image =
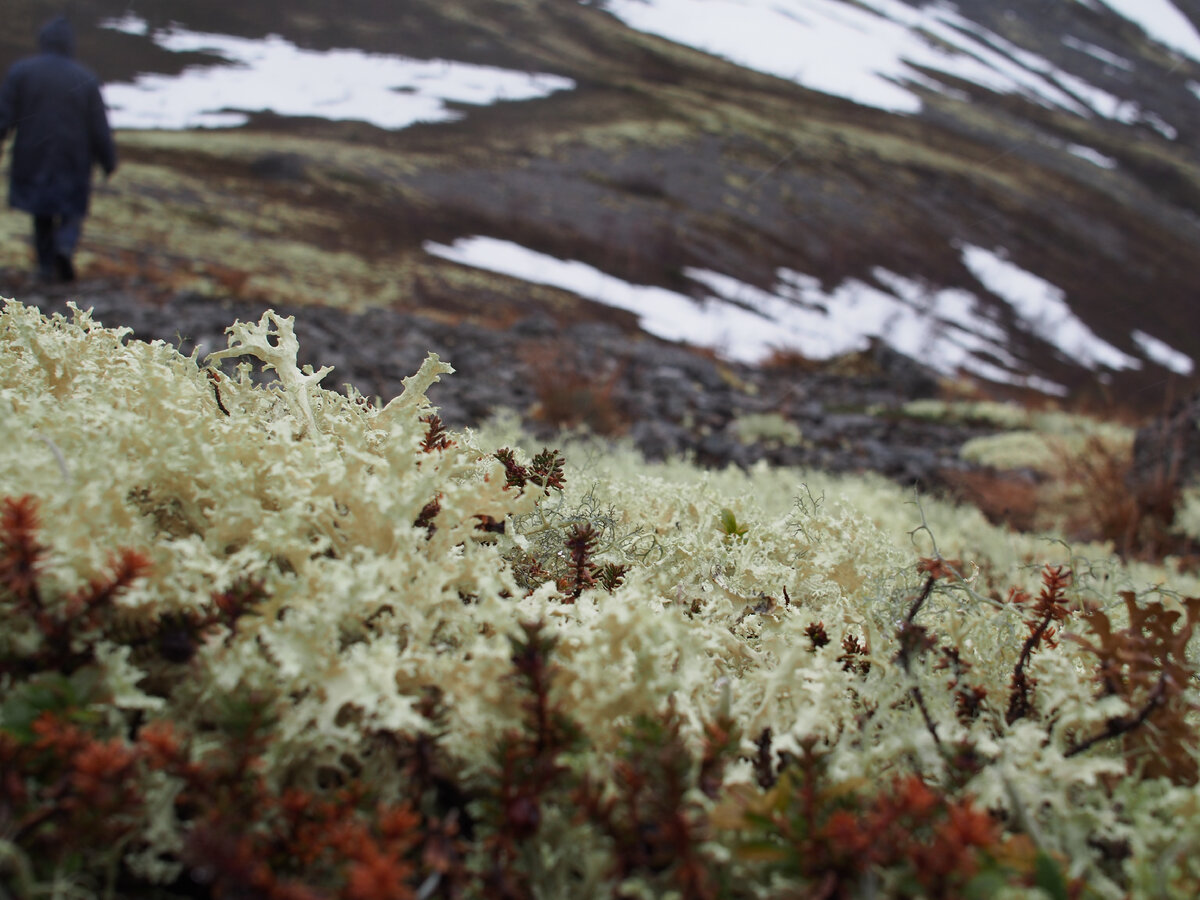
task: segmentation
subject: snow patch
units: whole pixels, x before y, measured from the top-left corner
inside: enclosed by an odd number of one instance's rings
[[[962,258],[967,267],[986,289],[1009,304],[1023,321],[1027,330],[1056,347],[1070,360],[1093,370],[1101,366],[1114,370],[1141,368],[1141,362],[1117,349],[1094,334],[1071,310],[1065,299],[1065,292],[1049,282],[1015,265],[1000,253],[965,244],[962,249]]]
[[[1127,71],[1133,71],[1135,67],[1132,62],[1097,45],[1086,42],[1072,36],[1067,36],[1062,39],[1064,45],[1090,56],[1110,66]]]
[[[319,52],[304,50],[276,35],[257,40],[173,28],[151,32],[145,21],[133,15],[102,22],[102,27],[151,37],[158,46],[174,52],[207,52],[229,61],[225,65],[191,66],[178,75],[143,74],[130,83],[111,83],[103,88],[113,127],[176,129],[199,127],[235,127],[246,123],[250,112],[270,111],[281,115],[314,116],[331,120],[362,120],[386,129],[400,129],[417,122],[445,121],[461,118],[461,113],[448,108],[447,102],[486,105],[499,101],[532,99],[575,87],[573,81],[555,76],[523,73],[444,60],[424,61],[344,49]]]
[[[1154,40],[1193,59],[1200,60],[1200,36],[1187,17],[1169,0],[1101,0],[1104,4],[1123,17],[1139,25]]]
[[[1169,140],[1176,141],[1179,131],[1156,114],[1152,113],[1142,115],[1142,121],[1149,125]]]
[[[1117,168],[1119,164],[1116,160],[1101,153],[1093,148],[1082,145],[1074,144],[1069,144],[1066,148],[1069,153],[1090,162],[1099,167],[1111,170]]]
[[[1194,361],[1185,354],[1171,347],[1164,342],[1140,330],[1136,330],[1131,333],[1131,338],[1148,359],[1171,371],[1183,376],[1190,376],[1194,370]]]
[[[451,245],[426,242],[425,252],[457,263],[571,291],[590,300],[636,313],[644,330],[663,339],[711,348],[729,359],[756,364],[777,351],[792,351],[817,360],[867,348],[874,338],[946,375],[964,371],[997,382],[1021,385],[1055,395],[1066,392],[1060,385],[1015,371],[1019,362],[1004,348],[1005,330],[979,312],[975,295],[959,289],[936,290],[878,267],[871,274],[878,285],[850,279],[829,293],[814,277],[782,267],[776,273],[776,283],[767,291],[723,274],[692,267],[684,273],[708,294],[703,300],[657,287],[630,284],[580,262],[557,259],[508,241],[480,236],[459,239]]]
[[[953,93],[919,70],[926,69],[977,84],[1000,93],[1017,93],[1045,106],[1066,109],[1082,116],[1096,115],[1129,124],[1148,118],[1138,107],[1061,70],[1047,60],[1017,46],[961,15],[952,3],[936,2],[915,7],[899,0],[669,0],[608,0],[606,8],[633,28],[717,55],[743,66],[797,82],[805,87],[897,113],[916,113],[922,108],[917,88]],[[1107,63],[1118,65],[1129,62],[1096,46],[1079,42],[1086,52],[1103,54]]]
[[[926,45],[902,23],[889,20],[869,10],[832,0],[796,0],[787,4],[765,0],[610,0],[606,8],[633,28],[722,57],[742,66],[800,83],[815,90],[845,97],[862,104],[908,114],[920,110],[918,97],[898,83],[910,73],[901,57]]]
[[[513,242],[485,237],[457,239],[452,246],[427,241],[423,248],[430,254],[464,265],[502,274],[536,284],[547,285],[570,291],[590,300],[637,314],[645,331],[667,340],[688,342],[699,346],[721,346],[735,358],[744,358],[749,349],[737,337],[751,330],[753,322],[764,328],[767,322],[759,314],[741,308],[701,304],[692,298],[663,288],[631,284],[579,261],[563,260],[531,250]]]

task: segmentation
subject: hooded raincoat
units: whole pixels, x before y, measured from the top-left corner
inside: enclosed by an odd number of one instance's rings
[[[93,164],[99,164],[108,175],[116,168],[116,152],[97,78],[74,59],[74,32],[66,20],[60,17],[47,24],[39,34],[40,53],[14,64],[0,88],[0,147],[11,130],[17,131],[12,150],[9,205],[37,216],[84,216],[88,209]]]

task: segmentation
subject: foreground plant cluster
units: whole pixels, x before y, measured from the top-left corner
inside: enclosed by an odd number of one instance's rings
[[[969,510],[912,500],[886,483],[774,470],[704,472],[681,462],[650,466],[622,447],[522,451],[499,424],[478,434],[446,431],[425,393],[451,367],[432,356],[387,406],[321,388],[327,370],[298,369],[292,321],[274,316],[229,328],[230,348],[201,361],[101,326],[77,310],[72,321],[7,301],[0,325],[0,897],[524,898],[1193,897],[1200,893],[1196,648],[1200,585],[1179,574],[993,528]]]

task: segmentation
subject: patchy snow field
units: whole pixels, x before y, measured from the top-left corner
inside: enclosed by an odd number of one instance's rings
[[[366,53],[350,49],[319,52],[304,50],[278,36],[257,40],[174,29],[152,33],[155,44],[174,52],[204,51],[229,61],[227,65],[192,66],[177,76],[144,74],[131,84],[108,84],[103,90],[114,128],[178,129],[200,127],[235,127],[246,123],[247,113],[269,111],[282,115],[311,116],[333,120],[359,119],[387,129],[400,129],[418,122],[446,121],[462,117],[446,106],[446,101],[482,105],[504,100],[527,100],[574,87],[572,80],[550,75],[530,74],[445,60],[428,61]],[[133,15],[103,23],[106,28],[146,35],[148,23]]]
[[[1048,107],[1059,107],[1080,115],[1154,124],[1161,117],[1089,84],[961,16],[950,2],[932,2],[917,9],[899,0],[859,0],[854,6],[842,0],[608,0],[607,8],[631,27],[718,55],[743,66],[794,81],[809,88],[898,113],[916,113],[922,106],[917,88],[945,91],[944,86],[920,72],[918,67],[940,72],[1004,93],[1018,93]],[[1115,12],[1141,25],[1151,36],[1168,47],[1200,59],[1200,36],[1168,0],[1105,0]],[[1125,62],[1107,51],[1077,42],[1075,49]]]
[[[1101,90],[961,16],[951,3],[937,1],[918,7],[894,0],[607,0],[606,8],[631,26],[817,90],[899,114],[919,112],[922,92],[948,90],[927,72],[939,72],[1082,116],[1149,124],[1171,140],[1175,129],[1158,114]],[[569,290],[589,299],[638,313],[648,333],[711,348],[733,359],[756,362],[778,349],[821,359],[863,347],[872,337],[948,371],[965,371],[993,381],[1022,384],[1057,395],[1061,386],[1029,376],[1006,348],[1005,328],[982,313],[978,298],[967,291],[923,285],[884,269],[874,269],[870,281],[849,280],[828,292],[807,274],[780,269],[769,291],[697,268],[685,272],[696,285],[696,297],[622,281],[583,263],[553,258],[507,241],[475,236],[446,245],[428,243],[426,252],[462,264]],[[447,102],[478,104],[534,98],[575,87],[569,79],[445,61],[422,61],[344,49],[321,53],[301,49],[276,35],[260,41],[173,28],[148,33],[147,22],[131,14],[104,27],[145,35],[173,52],[203,51],[227,60],[227,64],[196,65],[175,76],[143,75],[130,84],[110,84],[104,89],[116,128],[173,128],[241,126],[254,111],[366,121],[388,129],[459,117]],[[1143,362],[1099,338],[1071,312],[1061,289],[1009,262],[1001,248],[960,247],[964,263],[987,292],[1007,304],[1021,328],[1056,336],[1059,353],[1097,372],[1139,368]],[[1137,24],[1171,51],[1200,59],[1200,37],[1169,0],[1060,0],[1107,7]],[[1174,372],[1191,373],[1194,361],[1146,333],[1134,332],[1129,342],[1146,358]],[[1066,45],[1118,69],[1130,70],[1136,63],[1080,39],[1066,38]],[[1086,146],[1068,145],[1066,150],[1103,168],[1116,168],[1116,161]]]
[[[1089,84],[961,16],[952,4],[938,0],[917,8],[896,0],[629,0],[606,0],[605,8],[634,28],[726,58],[740,65],[794,81],[812,89],[898,113],[914,113],[921,109],[920,90],[949,90],[919,69],[931,70],[1085,116],[1098,116],[1126,123],[1146,122],[1170,137],[1173,128],[1155,113]],[[172,28],[150,34],[157,45],[174,52],[205,51],[229,61],[227,65],[192,66],[178,76],[142,75],[132,84],[107,84],[105,94],[118,128],[230,127],[245,123],[246,112],[268,110],[281,114],[364,120],[385,128],[401,128],[413,123],[457,118],[444,101],[478,104],[537,97],[575,87],[569,79],[441,60],[426,61],[341,49],[322,53],[302,49],[275,35],[260,41]],[[1200,36],[1169,0],[1061,0],[1097,7],[1101,4],[1139,25],[1153,38],[1174,51],[1200,60]],[[1112,52],[1069,37],[1066,45],[1120,69],[1135,65]],[[147,35],[147,22],[132,14],[103,23],[103,27]]]
[[[685,273],[697,286],[696,298],[657,287],[630,284],[583,263],[557,259],[511,242],[488,237],[471,237],[447,245],[430,242],[424,246],[428,253],[457,263],[567,290],[593,301],[636,313],[644,330],[661,338],[710,348],[731,359],[755,364],[776,351],[793,351],[817,360],[865,348],[871,338],[880,340],[904,354],[934,365],[947,374],[963,371],[991,381],[1024,386],[1058,396],[1066,391],[1061,385],[1022,372],[1020,362],[1007,350],[1005,329],[984,314],[977,297],[965,290],[931,288],[879,267],[872,272],[874,284],[852,279],[827,292],[814,277],[780,268],[769,292],[713,271],[688,268]],[[1142,363],[1098,337],[1071,312],[1060,289],[1009,262],[1002,253],[964,245],[962,259],[988,292],[1009,305],[1021,328],[1055,336],[1057,349],[1065,356],[1095,371],[1141,368]],[[1133,340],[1149,358],[1180,374],[1191,373],[1191,360],[1164,343],[1138,331]]]

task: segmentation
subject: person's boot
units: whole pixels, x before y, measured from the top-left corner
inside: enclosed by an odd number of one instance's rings
[[[55,262],[57,278],[61,283],[69,283],[75,281],[76,275],[72,261],[69,256],[60,253],[56,255]]]

